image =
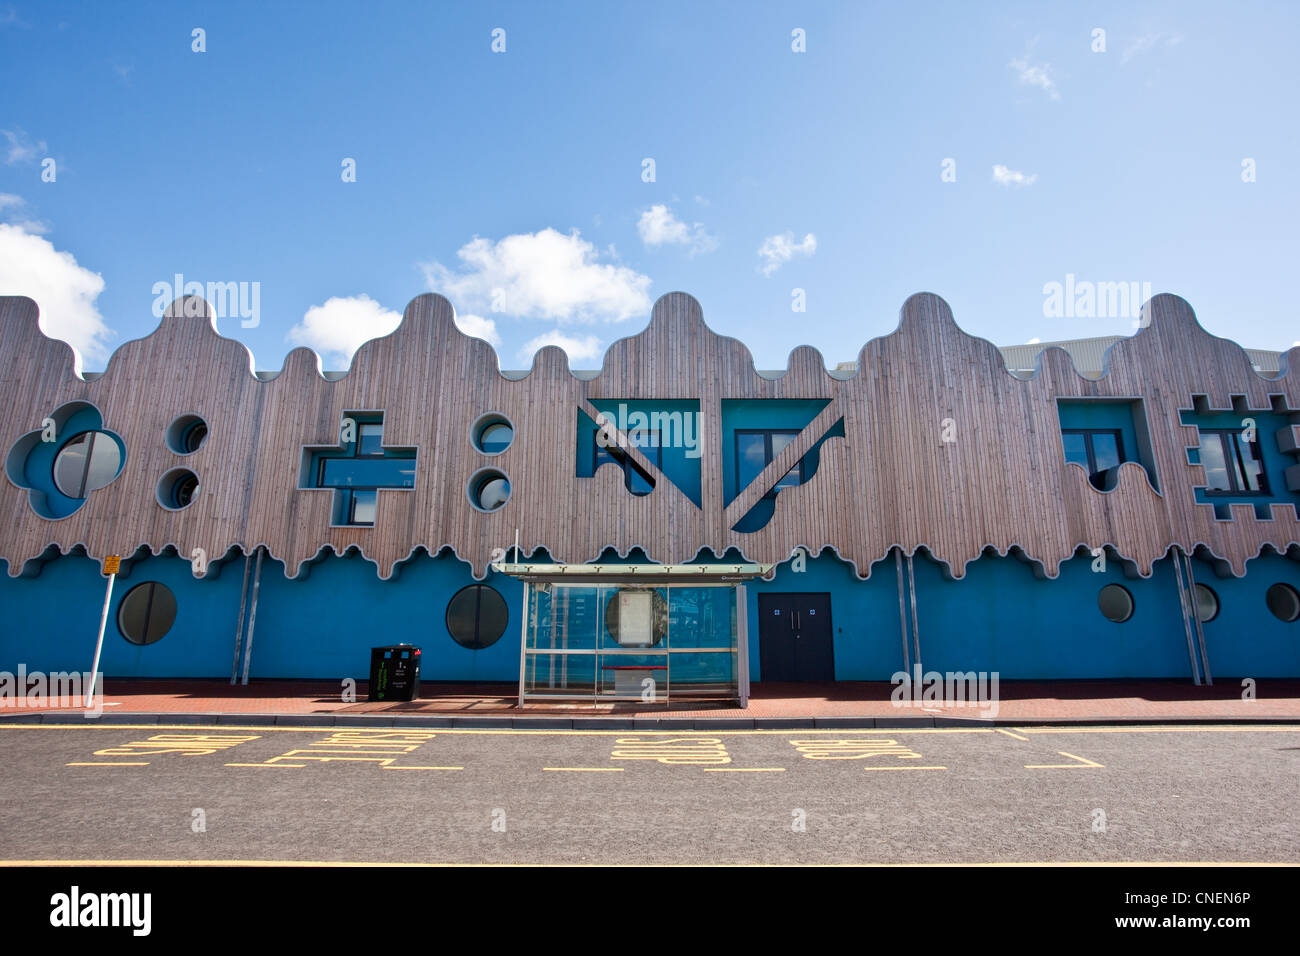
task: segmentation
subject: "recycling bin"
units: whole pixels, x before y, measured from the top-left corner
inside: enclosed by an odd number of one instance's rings
[[[419,693],[421,648],[408,644],[372,648],[369,681],[369,701],[410,701],[416,699]]]

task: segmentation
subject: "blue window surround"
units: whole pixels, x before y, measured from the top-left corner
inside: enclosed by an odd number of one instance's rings
[[[651,493],[655,485],[654,481],[635,461],[616,447],[602,446],[599,440],[600,431],[592,433],[592,475],[603,463],[612,462],[622,468],[625,476],[625,485],[632,494],[640,496]],[[662,452],[659,430],[637,430],[628,434],[629,441],[657,468],[662,470]]]

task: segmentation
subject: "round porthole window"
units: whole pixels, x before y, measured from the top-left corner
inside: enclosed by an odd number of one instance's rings
[[[1290,623],[1300,620],[1300,591],[1288,584],[1279,582],[1272,585],[1266,593],[1266,601],[1268,608],[1276,617],[1284,622]]]
[[[513,442],[514,432],[513,425],[505,416],[498,413],[490,413],[479,418],[472,427],[471,434],[472,442],[476,450],[485,455],[497,455],[505,451]]]
[[[167,471],[160,480],[156,490],[157,502],[167,510],[177,511],[188,507],[198,494],[200,484],[198,476],[192,471],[183,467]]]
[[[467,649],[476,650],[487,648],[493,644],[502,636],[508,624],[508,611],[504,598],[491,586],[475,584],[465,587],[458,591],[448,603],[445,616],[447,630],[456,642]]]
[[[170,589],[158,582],[145,582],[131,589],[124,597],[119,607],[117,618],[119,630],[129,642],[139,645],[148,645],[161,639],[171,628],[175,620],[177,605],[174,595]]]
[[[467,486],[467,494],[471,504],[477,509],[484,512],[493,512],[502,507],[509,499],[511,492],[510,479],[503,473],[494,469],[483,469],[473,475]]]
[[[170,450],[179,455],[187,455],[198,451],[207,437],[208,429],[206,422],[198,415],[183,415],[174,420],[166,431],[166,442]]]
[[[1197,583],[1195,587],[1195,595],[1198,620],[1202,623],[1212,621],[1218,616],[1220,608],[1219,598],[1214,590],[1206,585]]]
[[[626,588],[617,590],[608,600],[605,611],[605,624],[609,633],[620,646],[633,646],[646,647],[659,645],[666,635],[667,625],[667,609],[664,595],[658,590],[635,588]]]
[[[61,447],[54,461],[53,475],[56,488],[67,497],[77,499],[85,498],[88,493],[109,484],[116,478],[122,467],[122,453],[117,441],[107,433],[99,431],[87,431],[74,436]]]
[[[1117,623],[1123,623],[1130,619],[1134,611],[1134,603],[1131,593],[1121,585],[1115,584],[1108,584],[1101,589],[1098,598],[1098,605],[1101,612],[1108,620]]]

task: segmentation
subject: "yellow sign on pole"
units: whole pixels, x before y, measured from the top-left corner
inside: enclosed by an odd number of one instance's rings
[[[120,564],[120,556],[116,555],[109,555],[105,557],[103,564],[103,573],[107,575],[114,575],[119,572]]]

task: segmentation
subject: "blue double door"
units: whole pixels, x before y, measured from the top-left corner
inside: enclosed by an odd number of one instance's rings
[[[830,681],[835,680],[831,612],[831,595],[827,592],[765,593],[758,596],[760,659],[760,677],[762,682],[807,682]]]

